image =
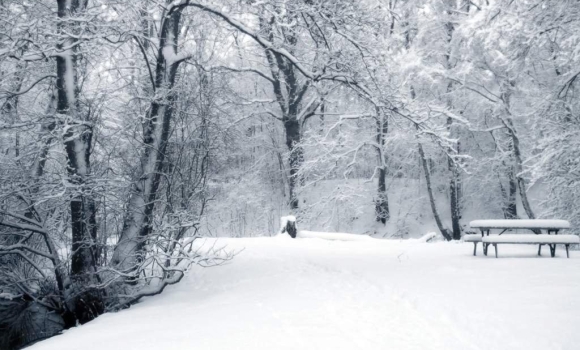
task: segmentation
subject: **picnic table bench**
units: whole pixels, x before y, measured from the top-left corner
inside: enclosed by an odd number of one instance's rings
[[[476,255],[477,243],[482,242],[484,255],[487,255],[487,251],[490,244],[494,246],[496,258],[498,257],[497,244],[538,244],[538,255],[541,255],[541,248],[544,244],[549,245],[552,258],[555,257],[556,244],[565,244],[567,256],[569,259],[569,244],[580,244],[580,239],[578,236],[569,234],[563,235],[558,235],[559,230],[570,228],[569,222],[565,220],[510,219],[504,220],[476,220],[470,222],[470,227],[479,229],[482,235],[472,234],[464,236],[464,241],[474,243],[474,251],[473,255]],[[531,230],[535,233],[539,231],[542,234],[504,234],[505,230],[524,229]],[[502,230],[499,234],[490,235],[490,230]],[[547,234],[543,234],[542,230],[546,230]]]

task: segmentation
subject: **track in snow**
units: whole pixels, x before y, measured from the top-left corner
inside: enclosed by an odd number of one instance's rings
[[[501,258],[471,256],[473,245],[465,243],[428,243],[378,240],[332,241],[314,238],[291,239],[283,236],[270,238],[219,239],[217,244],[236,250],[244,249],[234,260],[225,265],[211,268],[194,267],[179,285],[168,287],[162,295],[150,298],[127,310],[102,316],[95,321],[33,346],[32,350],[53,349],[63,350],[164,349],[363,349],[577,349],[580,343],[580,332],[575,331],[580,321],[580,253],[572,252],[569,260],[561,249],[557,258],[535,257],[536,247],[529,246],[502,246]]]

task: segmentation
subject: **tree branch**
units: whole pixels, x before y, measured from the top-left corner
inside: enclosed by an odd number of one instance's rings
[[[156,88],[155,86],[155,82],[154,78],[145,49],[139,40],[134,34],[130,34],[135,40],[137,43],[142,53],[147,66],[148,71],[153,90],[155,93]]]
[[[17,96],[22,95],[30,91],[35,86],[40,82],[48,78],[56,78],[56,75],[50,74],[52,75],[47,75],[40,78],[30,85],[27,89],[19,91],[19,92],[6,91],[2,92],[3,96],[0,96],[0,98],[11,98]]]

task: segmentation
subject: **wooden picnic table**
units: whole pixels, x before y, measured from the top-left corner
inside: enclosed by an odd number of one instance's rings
[[[504,219],[500,220],[475,220],[470,222],[470,227],[479,229],[482,235],[468,235],[463,241],[474,242],[474,255],[476,255],[477,242],[482,242],[484,255],[487,255],[488,245],[493,244],[497,255],[497,244],[538,244],[538,255],[541,255],[541,247],[545,244],[549,245],[552,257],[555,257],[556,244],[564,244],[569,258],[569,245],[580,243],[579,237],[575,235],[562,235],[556,236],[560,230],[570,228],[569,222],[565,220],[524,219]],[[502,235],[506,230],[523,229],[534,231],[535,235],[525,234],[514,234]],[[502,230],[499,234],[490,236],[490,230]],[[542,230],[546,230],[547,234],[543,234]]]

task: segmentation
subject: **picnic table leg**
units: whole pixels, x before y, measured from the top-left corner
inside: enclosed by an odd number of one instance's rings
[[[483,250],[484,255],[487,256],[487,252],[488,244],[482,242]],[[485,238],[486,232],[489,237],[489,229],[487,230],[481,229],[482,239],[484,236]]]
[[[567,258],[569,258],[569,244],[566,244],[565,246],[566,250]]]
[[[539,244],[538,252],[538,256],[541,256],[541,250],[542,244]]]
[[[474,250],[473,255],[476,256],[477,242],[474,242]]]
[[[495,257],[498,258],[497,244],[493,244],[495,249]]]
[[[554,256],[555,258],[556,245],[557,244],[551,244],[549,245],[550,247],[550,251],[552,259]]]

